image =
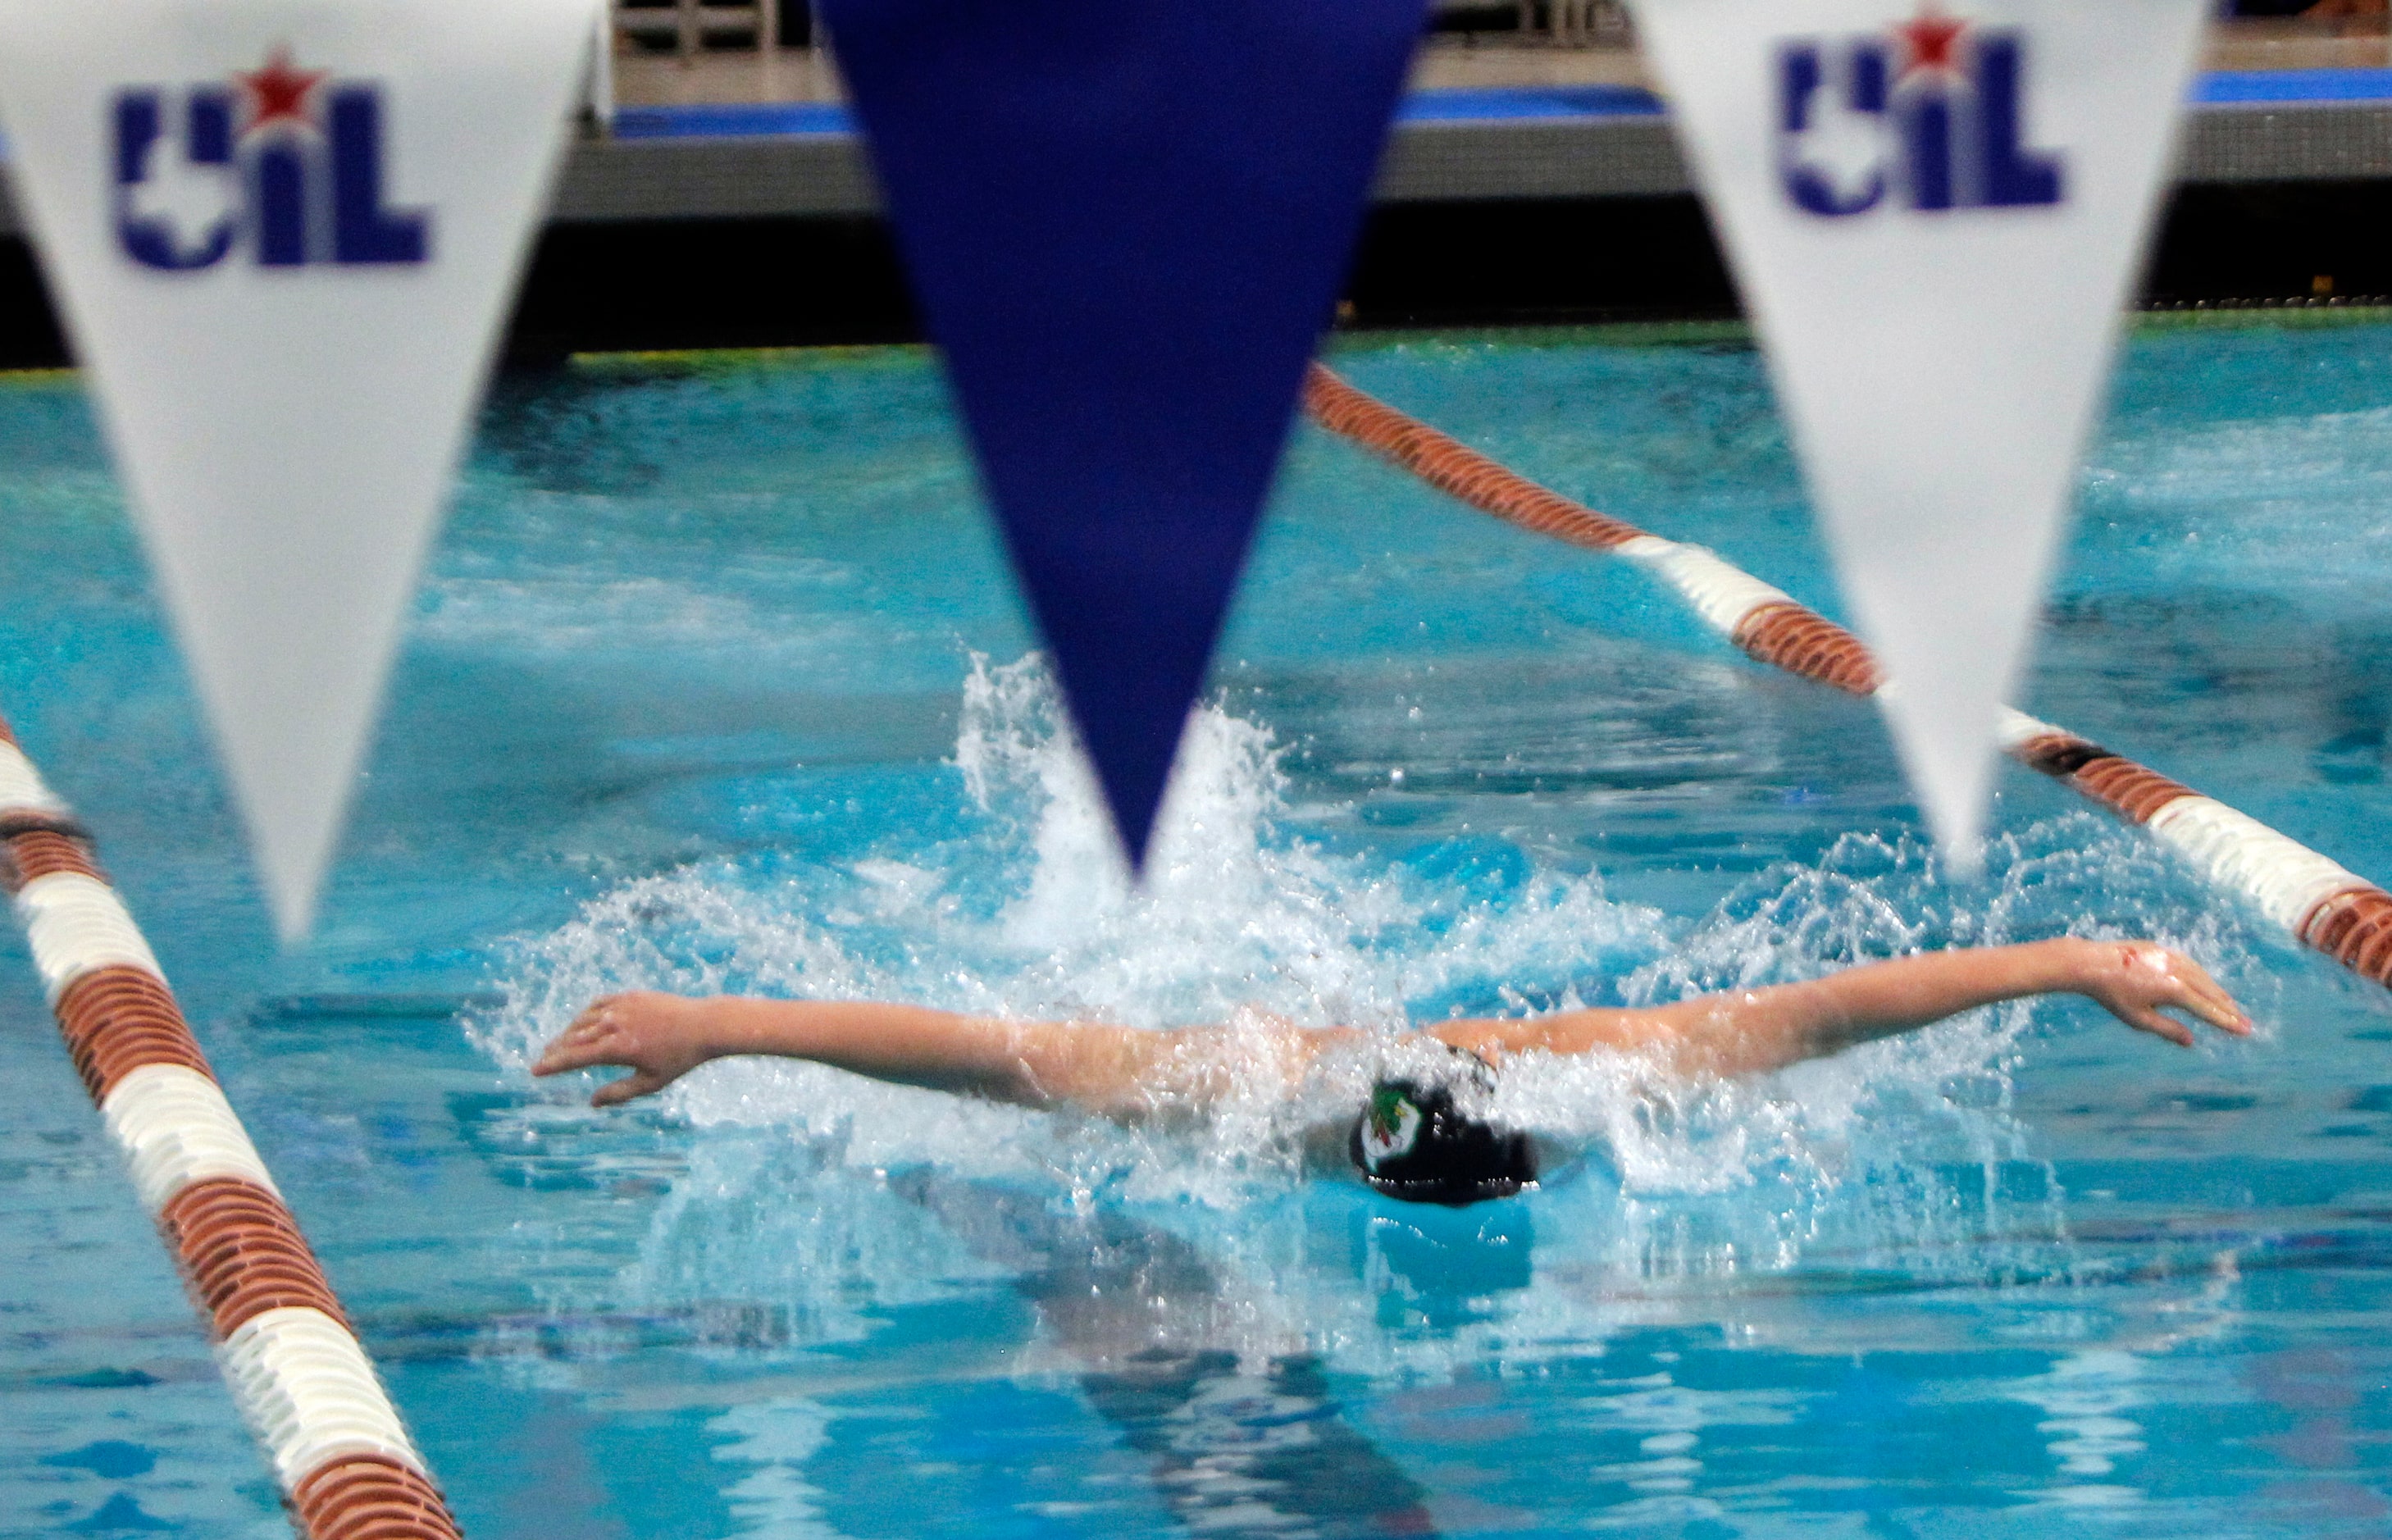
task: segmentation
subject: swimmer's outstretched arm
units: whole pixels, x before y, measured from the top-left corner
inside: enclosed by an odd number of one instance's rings
[[[1257,1090],[1256,1077],[1275,1077],[1291,1092],[1321,1051],[1362,1034],[1272,1023],[1242,1038],[1243,1052],[1225,1054],[1218,1027],[1152,1031],[1096,1023],[1006,1021],[887,1003],[682,997],[641,991],[598,999],[548,1046],[532,1073],[546,1076],[604,1065],[633,1071],[598,1089],[592,1103],[604,1107],[654,1092],[715,1057],[759,1054],[810,1060],[878,1079],[1037,1107],[1072,1105],[1129,1122]],[[1679,1074],[1726,1076],[1762,1072],[1919,1027],[1995,1001],[2057,992],[2085,995],[2139,1030],[2190,1047],[2191,1030],[2162,1012],[2178,1009],[2230,1034],[2247,1035],[2251,1024],[2231,998],[2191,960],[2151,943],[2062,939],[2014,946],[1945,951],[1869,965],[1806,983],[1718,994],[1645,1010],[1586,1010],[1526,1019],[1445,1022],[1431,1036],[1491,1060],[1520,1051],[1635,1053]]]
[[[2230,995],[2190,959],[2152,943],[2071,939],[2000,947],[1950,950],[1862,966],[1814,981],[1754,990],[1720,993],[1652,1009],[1579,1011],[1523,1020],[1451,1022],[1435,1030],[1436,1038],[1489,1058],[1528,1050],[1570,1054],[1610,1051],[1648,1056],[1681,1074],[1728,1076],[1762,1072],[1923,1026],[1979,1006],[2031,996],[2068,992],[2092,998],[2129,1025],[2189,1048],[2194,1040],[2190,1028],[2163,1012],[2176,1009],[2232,1035],[2248,1035],[2252,1024]]]
[[[1146,1030],[1095,1023],[1008,1021],[887,1003],[686,997],[636,991],[593,1001],[546,1050],[531,1072],[544,1076],[604,1065],[629,1067],[633,1073],[598,1088],[592,1103],[603,1107],[655,1092],[702,1064],[725,1055],[760,1054],[812,1061],[890,1083],[922,1087],[1035,1107],[1072,1105],[1125,1121],[1222,1099],[1257,1072],[1285,1075],[1291,1089],[1320,1045],[1353,1032],[1280,1027],[1262,1037],[1268,1052],[1235,1064],[1216,1051],[1219,1029]]]

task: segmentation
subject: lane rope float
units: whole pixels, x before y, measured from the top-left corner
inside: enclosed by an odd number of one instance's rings
[[[209,1327],[227,1386],[272,1467],[298,1532],[308,1540],[461,1540],[459,1529],[282,1196],[220,1088],[139,930],[94,859],[89,837],[0,721],[0,881],[7,888],[70,1054]]]
[[[1522,529],[1634,561],[1680,595],[1719,634],[1760,662],[1857,696],[1868,697],[1891,686],[1866,646],[1850,632],[1702,547],[1672,542],[1573,502],[1347,384],[1317,362],[1307,373],[1303,401],[1316,422],[1465,503]],[[2379,985],[2392,986],[2392,894],[2257,820],[2067,730],[2006,708],[1999,731],[2002,746],[2015,760],[2064,784],[2160,840],[2216,885],[2239,893],[2299,941]]]

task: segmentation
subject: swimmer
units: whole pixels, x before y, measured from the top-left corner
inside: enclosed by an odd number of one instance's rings
[[[1756,1075],[1927,1025],[1977,1007],[2050,993],[2089,998],[2130,1026],[2189,1049],[2195,1036],[2170,1010],[2241,1037],[2252,1024],[2232,998],[2190,959],[2152,943],[2070,939],[1924,954],[1854,968],[1814,981],[1716,994],[1648,1008],[1574,1010],[1521,1019],[1448,1020],[1410,1038],[1451,1051],[1450,1066],[1377,1079],[1346,1134],[1346,1155],[1372,1188],[1394,1197],[1451,1205],[1510,1194],[1536,1180],[1528,1138],[1472,1116],[1495,1071],[1515,1055],[1630,1055],[1660,1073],[1691,1079]],[[1293,1098],[1324,1058],[1389,1039],[1352,1027],[1306,1028],[1264,1017],[1235,1055],[1204,1051],[1228,1037],[1219,1026],[1150,1030],[1093,1023],[1008,1021],[890,1003],[682,997],[643,991],[597,999],[546,1048],[532,1072],[541,1077],[606,1065],[632,1071],[599,1088],[592,1102],[602,1108],[654,1093],[716,1057],[758,1054],[812,1061],[878,1080],[1037,1108],[1077,1108],[1127,1124],[1148,1121],[1259,1090]]]

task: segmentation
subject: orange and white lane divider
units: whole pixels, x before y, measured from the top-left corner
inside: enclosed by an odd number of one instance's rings
[[[1458,499],[1520,528],[1635,561],[1681,594],[1711,628],[1758,660],[1857,696],[1890,687],[1868,647],[1848,631],[1701,547],[1668,541],[1543,489],[1465,445],[1355,388],[1317,362],[1307,375],[1304,404],[1316,421]],[[2392,894],[2255,819],[2063,729],[2009,711],[2001,727],[2004,748],[2014,757],[2151,831],[2216,884],[2239,892],[2297,939],[2377,983],[2392,986]]]
[[[211,1328],[225,1380],[273,1467],[299,1533],[309,1540],[459,1540],[459,1531],[295,1221],[209,1067],[140,932],[93,858],[88,836],[0,722],[0,868],[71,1055]]]

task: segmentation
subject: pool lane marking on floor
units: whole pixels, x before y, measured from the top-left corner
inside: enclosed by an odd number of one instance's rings
[[[268,1456],[300,1533],[309,1540],[461,1540],[458,1528],[302,1233],[189,1030],[146,940],[94,859],[89,840],[0,721],[0,881],[7,887],[72,1058],[210,1327],[222,1371],[240,1413]]]
[[[1573,502],[1346,383],[1318,362],[1307,376],[1304,405],[1316,422],[1470,505],[1522,529],[1635,561],[1682,595],[1712,629],[1757,660],[1860,697],[1892,688],[1866,646],[1848,631],[1703,548],[1666,540]],[[2022,763],[2062,782],[2161,840],[2216,885],[2238,892],[2297,940],[2378,984],[2392,986],[2392,894],[2256,819],[2067,730],[2005,708],[2000,735],[2003,749]]]

